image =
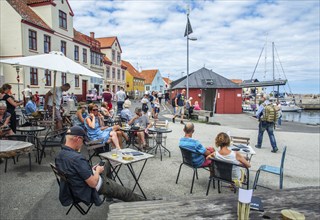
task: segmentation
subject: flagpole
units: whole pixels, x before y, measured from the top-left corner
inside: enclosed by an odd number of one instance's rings
[[[186,87],[187,93],[186,91],[187,101],[189,98],[189,24],[188,26],[189,18],[189,8],[188,6],[187,13],[187,25],[186,30],[187,28],[187,76],[186,80],[187,79]]]

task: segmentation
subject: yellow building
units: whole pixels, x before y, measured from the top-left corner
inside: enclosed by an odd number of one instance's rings
[[[144,88],[145,80],[139,71],[136,70],[128,61],[122,60],[122,64],[127,68],[125,72],[126,74],[126,90],[131,98],[136,98],[134,99],[142,98],[142,97],[144,93]]]

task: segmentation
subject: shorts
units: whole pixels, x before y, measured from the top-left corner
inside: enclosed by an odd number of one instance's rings
[[[55,111],[55,118],[54,119],[58,121],[62,121],[62,117],[59,109],[56,108]],[[53,107],[48,105],[48,111],[50,116],[52,117],[53,111]]]
[[[177,109],[176,114],[184,115],[184,106],[177,106]]]
[[[211,159],[206,159],[201,166],[202,167],[209,167],[211,165],[212,161]],[[210,151],[210,153],[211,153],[215,152],[212,150],[214,149],[210,147],[205,149]]]

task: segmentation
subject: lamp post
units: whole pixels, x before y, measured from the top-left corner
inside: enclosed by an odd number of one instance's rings
[[[187,92],[186,93],[187,99],[189,99],[189,43],[190,39],[191,41],[195,41],[198,39],[194,37],[189,37],[189,34],[187,37],[187,83],[186,88]],[[188,30],[188,26],[187,24],[187,28]]]
[[[18,89],[18,100],[21,101],[20,98],[20,75],[19,77],[20,66],[17,65],[15,66],[17,74]]]

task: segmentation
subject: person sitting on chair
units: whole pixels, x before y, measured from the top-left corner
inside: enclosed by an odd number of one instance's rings
[[[6,112],[7,108],[6,103],[2,101],[1,103],[0,101],[0,137],[3,136],[10,135],[14,135],[14,133],[10,127],[9,127],[11,115],[9,112]]]
[[[109,127],[104,125],[104,118],[98,111],[98,106],[95,104],[90,104],[88,107],[89,115],[85,120],[84,124],[86,129],[87,129],[89,139],[92,140],[96,140],[103,139],[102,143],[108,143],[112,142],[115,147],[119,149],[122,147],[122,137],[127,141],[129,140],[127,136],[125,135],[123,131],[120,130],[120,126],[118,125],[114,125],[113,127]]]
[[[72,116],[72,122],[73,126],[79,126],[83,128],[85,127],[84,125],[84,121],[87,116],[88,116],[88,113],[86,111],[86,105],[82,103],[80,104],[82,105],[79,105],[78,109],[75,115]]]
[[[149,129],[152,125],[149,121],[148,117],[146,114],[142,114],[142,110],[140,107],[136,107],[138,108],[135,108],[135,114],[136,114],[128,123],[128,125],[133,125],[137,127],[144,128],[144,131],[137,131],[136,134],[138,137],[140,144],[139,149],[140,151],[147,150],[149,147],[146,142],[146,140],[145,136],[148,135],[148,127]]]
[[[206,159],[207,156],[214,152],[214,148],[210,147],[205,148],[198,140],[192,138],[194,131],[194,124],[190,122],[189,122],[185,124],[183,131],[185,132],[185,136],[181,138],[179,143],[179,147],[193,152],[198,153],[199,154],[193,154],[192,161],[196,168],[197,167],[209,167],[212,161],[210,159]]]
[[[106,102],[102,102],[101,105],[101,106],[100,110],[102,115],[106,118],[110,118],[111,116],[110,112],[108,111],[108,107]]]
[[[90,140],[94,141],[95,140],[103,139],[102,143],[108,143],[112,142],[115,146],[117,149],[121,149],[116,131],[120,129],[119,128],[118,124],[112,127],[104,126],[104,122],[103,117],[99,112],[98,106],[95,104],[90,104],[88,107],[89,114],[86,118],[84,122],[85,128],[87,129],[87,133]]]
[[[37,100],[36,95],[31,95],[31,98],[27,103],[25,107],[26,115],[30,116],[30,115],[36,118],[40,118],[41,116],[41,114],[38,110],[37,112],[36,98]]]
[[[127,122],[131,120],[134,116],[130,110],[129,108],[131,107],[131,103],[130,100],[127,99],[127,101],[126,99],[123,105],[123,108],[120,113],[120,115],[121,119],[126,121]]]
[[[230,150],[228,147],[230,146],[230,139],[229,135],[223,132],[221,132],[216,136],[215,140],[215,144],[219,149],[208,156],[207,159],[213,158],[214,157],[220,160],[227,161],[236,164],[241,164],[246,167],[249,168],[251,167],[250,163],[238,152]],[[232,179],[236,180],[240,180],[240,182],[243,182],[243,180],[239,166],[233,166],[232,177]]]
[[[116,198],[128,202],[145,200],[144,198],[132,192],[133,191],[118,184],[111,179],[111,172],[110,165],[107,161],[104,167],[98,164],[90,168],[89,162],[86,159],[80,152],[81,148],[83,145],[83,141],[86,135],[84,129],[78,126],[74,126],[69,129],[66,134],[66,142],[55,159],[55,164],[58,169],[66,174],[72,186],[71,190],[74,197],[87,204],[93,203],[98,206],[102,204],[102,201],[99,195],[103,195],[109,198]],[[61,179],[59,199],[62,205],[67,206],[72,204],[72,198],[69,189],[64,181]]]

